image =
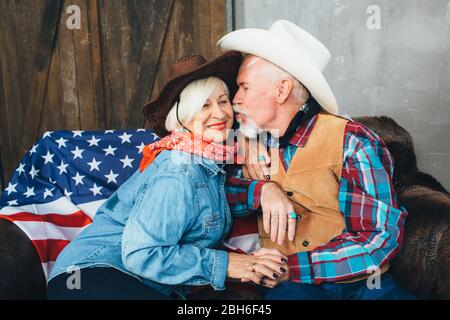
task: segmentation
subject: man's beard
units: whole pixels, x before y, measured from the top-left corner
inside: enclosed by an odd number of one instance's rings
[[[246,123],[243,123],[238,120],[239,124],[239,130],[242,134],[251,139],[255,139],[258,135],[264,131],[264,130],[255,123],[253,119],[249,117],[247,113],[246,113],[241,110],[240,109],[238,105],[233,105],[233,110],[238,113],[245,115],[246,119]]]

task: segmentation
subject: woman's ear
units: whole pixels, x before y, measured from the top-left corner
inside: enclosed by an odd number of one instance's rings
[[[293,86],[292,80],[288,79],[284,79],[279,82],[277,90],[277,94],[276,98],[278,104],[284,104],[291,94]]]

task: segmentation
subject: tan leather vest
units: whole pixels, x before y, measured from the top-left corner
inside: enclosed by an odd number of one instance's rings
[[[272,162],[278,169],[276,173],[271,175],[271,180],[277,183],[287,194],[294,205],[295,212],[301,215],[302,219],[297,221],[294,241],[286,240],[282,246],[270,240],[270,235],[264,232],[262,215],[257,216],[261,247],[274,248],[288,256],[297,252],[310,251],[321,245],[328,243],[335,237],[341,235],[346,227],[343,216],[340,211],[338,198],[342,168],[344,135],[348,120],[340,117],[321,112],[309,137],[305,146],[298,148],[286,172],[279,157],[279,149],[271,149]],[[370,274],[357,277],[345,282],[352,282],[367,278]],[[381,272],[386,271],[388,267],[384,267]]]

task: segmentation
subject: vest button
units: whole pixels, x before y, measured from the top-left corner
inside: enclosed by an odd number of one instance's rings
[[[289,191],[287,192],[287,196],[291,197],[292,195],[293,197],[293,192]]]
[[[305,242],[304,240],[302,244],[305,248],[306,247],[309,245],[309,241],[305,240]]]

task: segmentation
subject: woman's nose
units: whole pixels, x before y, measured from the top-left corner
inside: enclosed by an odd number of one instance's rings
[[[215,104],[212,114],[212,116],[218,119],[225,119],[227,115],[221,107],[217,104]]]

